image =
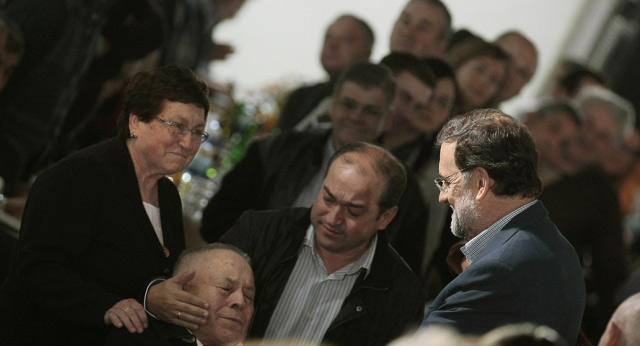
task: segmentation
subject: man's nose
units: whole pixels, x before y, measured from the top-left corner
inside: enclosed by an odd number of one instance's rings
[[[445,204],[449,204],[448,203],[447,193],[440,191],[438,197],[439,203]]]
[[[420,33],[421,30],[419,29],[417,25],[413,25],[409,24],[406,29],[407,35],[410,38],[411,42],[415,43],[417,41],[417,37],[419,37]]]
[[[233,307],[235,307],[239,309],[244,309],[246,305],[244,294],[241,290],[236,290],[231,294],[229,298]]]
[[[331,225],[337,225],[341,223],[342,217],[342,211],[340,207],[338,206],[333,206],[329,208],[326,218],[326,221]]]
[[[349,118],[350,120],[358,122],[362,121],[365,117],[365,113],[364,106],[360,105],[350,113]]]

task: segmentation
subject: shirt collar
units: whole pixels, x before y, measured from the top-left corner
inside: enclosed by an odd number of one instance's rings
[[[472,263],[485,248],[494,237],[501,231],[504,226],[516,216],[538,201],[534,200],[516,209],[502,218],[470,240],[460,249],[465,256],[468,262]]]
[[[378,234],[377,231],[371,240],[370,245],[364,253],[355,261],[340,269],[338,272],[344,271],[345,276],[357,273],[362,269],[366,271],[365,278],[370,273],[371,267],[375,253],[378,239]],[[311,224],[307,230],[303,243],[303,246],[309,247],[313,256],[318,259],[322,260],[317,252],[315,244],[314,229]]]

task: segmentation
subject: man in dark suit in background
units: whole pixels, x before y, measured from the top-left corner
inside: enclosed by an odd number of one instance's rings
[[[454,118],[446,124],[439,134],[437,143],[441,145],[439,171],[442,178],[435,179],[440,192],[440,202],[449,204],[453,210],[451,229],[453,234],[468,241],[461,249],[470,265],[438,295],[426,315],[423,326],[442,323],[452,325],[464,333],[481,334],[501,325],[526,321],[548,326],[556,330],[570,344],[574,344],[578,335],[585,304],[585,289],[580,264],[575,251],[550,220],[544,206],[536,199],[543,189],[538,174],[538,162],[536,148],[526,128],[504,113],[491,109],[479,109]]]
[[[332,100],[333,90],[340,72],[350,65],[360,62],[368,61],[372,52],[374,41],[374,35],[373,31],[367,22],[360,18],[349,14],[342,14],[326,30],[322,47],[320,59],[323,68],[327,73],[330,80],[316,84],[303,86],[293,91],[289,96],[279,116],[277,127],[282,130],[298,129],[302,130],[312,128],[324,123],[325,125],[329,122],[328,115]]]

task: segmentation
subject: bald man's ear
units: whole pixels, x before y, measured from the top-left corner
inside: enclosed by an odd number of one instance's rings
[[[620,337],[621,331],[618,325],[614,322],[609,322],[605,332],[602,336],[598,345],[599,346],[615,346],[619,344]]]
[[[378,230],[384,230],[393,219],[397,213],[398,208],[399,207],[395,206],[386,211],[379,217],[378,222]]]

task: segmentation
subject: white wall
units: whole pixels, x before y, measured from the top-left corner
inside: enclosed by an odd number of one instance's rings
[[[388,53],[388,40],[393,24],[407,0],[248,0],[235,18],[219,25],[214,34],[217,41],[231,43],[237,51],[226,61],[213,63],[213,78],[222,82],[233,83],[240,96],[244,92],[263,88],[268,85],[317,80],[325,78],[319,62],[320,47],[325,29],[340,13],[351,13],[366,19],[375,31],[376,41],[372,58],[375,62]],[[506,112],[516,112],[543,91],[542,88],[567,44],[575,22],[591,1],[581,0],[444,0],[452,14],[454,28],[466,28],[490,40],[507,30],[516,29],[528,36],[536,43],[540,54],[538,70],[531,84],[523,90],[523,95],[505,105]]]

